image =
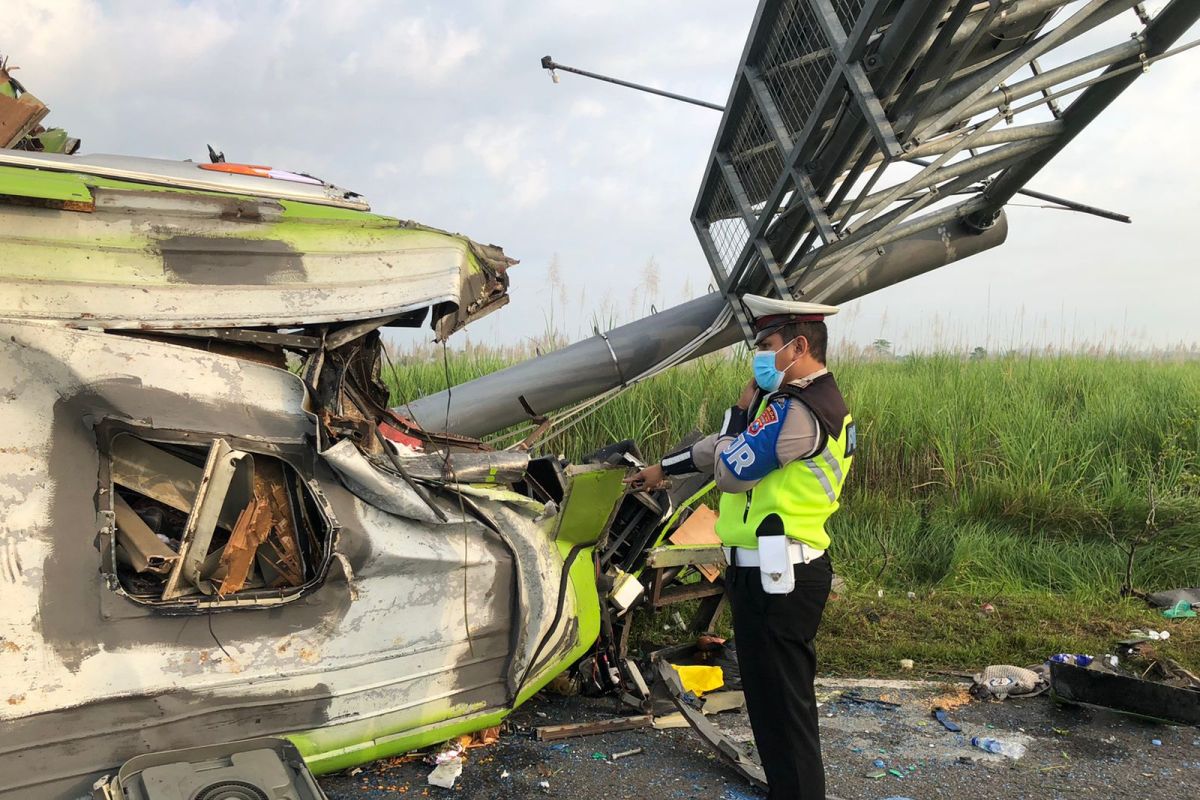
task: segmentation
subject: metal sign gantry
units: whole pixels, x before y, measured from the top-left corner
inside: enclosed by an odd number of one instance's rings
[[[1168,55],[1171,44],[1200,17],[1200,1],[1174,0],[1153,18],[1135,0],[763,0],[758,7],[691,218],[715,279],[749,337],[738,295],[748,291],[820,301],[836,294],[900,238],[945,224],[985,229],[1010,197],[1155,59]],[[1124,13],[1141,28],[1131,39],[1080,57],[1077,37]],[[1038,110],[1037,120],[1014,126],[1016,115]],[[1009,82],[1024,69],[1028,78]],[[1065,108],[1063,99],[1078,94]]]

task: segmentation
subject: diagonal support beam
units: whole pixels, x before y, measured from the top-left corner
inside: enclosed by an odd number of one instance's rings
[[[779,147],[780,153],[786,156],[792,150],[793,142],[787,128],[782,115],[757,67],[750,65],[746,65],[743,70],[743,78],[750,90],[751,95],[767,123]]]
[[[913,138],[922,141],[962,120],[964,111],[976,101],[987,95],[997,86],[1032,60],[1052,49],[1068,38],[1073,30],[1088,20],[1093,13],[1104,7],[1109,0],[1091,0],[1085,6],[1050,32],[1045,34],[1020,51],[1018,56],[991,73],[983,83],[960,102],[920,129]]]
[[[717,153],[717,161],[729,189],[740,209],[748,229],[753,235],[760,225],[760,216],[756,216],[750,204],[743,185],[732,163],[724,153]],[[769,245],[760,234],[752,238],[751,244],[767,272],[775,289],[781,298],[790,298],[790,291]],[[723,288],[726,294],[732,294],[737,291],[730,281]],[[765,207],[761,213],[761,218],[769,218],[771,213]]]
[[[904,151],[895,134],[884,110],[860,62],[848,60],[847,55],[859,49],[858,43],[848,43],[847,34],[829,0],[809,0],[811,7],[844,76],[861,113],[869,126],[881,150],[893,158],[900,156]]]
[[[1065,147],[1144,72],[1132,69],[1088,88],[1064,111],[1063,120],[1065,131],[1053,144],[1018,166],[1007,170],[988,187],[983,196],[987,203],[986,208],[976,213],[972,220],[977,224],[984,224],[999,212],[1008,201],[1059,152]],[[1145,55],[1152,58],[1163,54],[1193,25],[1200,19],[1200,4],[1193,0],[1172,0],[1144,30],[1143,36],[1147,44]],[[1128,65],[1113,64],[1102,76],[1122,71],[1136,62],[1131,59]]]
[[[809,175],[801,169],[793,167],[792,174],[797,193],[814,226],[823,242],[827,244],[840,238],[833,225]]]

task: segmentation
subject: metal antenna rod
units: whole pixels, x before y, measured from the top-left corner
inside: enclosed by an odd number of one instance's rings
[[[1102,218],[1124,223],[1132,223],[1131,218],[1126,215],[1045,193],[1025,188],[1017,191],[1018,194],[1052,203],[1068,210],[1094,215]],[[910,162],[923,166],[929,166],[931,162],[921,158],[909,158]]]
[[[726,109],[721,105],[622,80],[560,64],[554,61],[548,54],[541,59],[541,66],[552,73],[556,70],[561,70],[680,101],[722,112]],[[1057,204],[1066,209],[1124,223],[1131,223],[1131,218],[1125,215],[1030,189],[1024,188],[1017,191],[1018,194]],[[907,160],[926,166],[930,162],[915,158]]]
[[[646,86],[556,63],[548,54],[541,59],[541,66],[550,72],[557,83],[557,79],[553,74],[555,70],[562,70],[606,82],[688,103],[719,111],[725,111],[724,106]]]

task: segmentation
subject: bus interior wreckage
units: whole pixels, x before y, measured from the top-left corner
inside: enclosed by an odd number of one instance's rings
[[[627,640],[635,611],[700,600],[691,630],[706,631],[722,608],[723,591],[702,476],[650,492],[626,490],[621,479],[642,461],[635,442],[620,442],[574,464],[553,451],[548,435],[631,385],[746,336],[736,296],[747,291],[840,303],[1000,245],[1008,234],[1003,205],[1157,59],[1200,17],[1200,3],[1174,0],[1154,15],[1129,0],[761,0],[692,214],[717,291],[509,368],[393,408],[386,330],[427,325],[439,341],[507,303],[511,260],[497,246],[372,213],[363,197],[303,173],[229,162],[210,148],[210,163],[77,153],[79,141],[41,123],[47,109],[0,67],[0,508],[1,798],[152,798],[165,769],[198,792],[261,762],[299,797],[321,796],[311,778],[499,724],[511,710],[570,668],[585,690],[613,692],[646,715],[661,707],[649,685],[660,672],[680,711],[746,779],[762,782],[757,766],[684,701],[668,670],[631,659]],[[1079,37],[1119,17],[1138,26],[1136,35],[1090,51]],[[1072,210],[1115,215],[1058,198]]]

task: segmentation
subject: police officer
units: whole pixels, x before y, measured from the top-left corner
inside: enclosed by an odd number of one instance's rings
[[[747,295],[741,299],[755,329],[754,376],[726,414],[720,430],[631,477],[634,487],[655,487],[669,475],[697,472],[712,473],[721,495],[717,528],[729,564],[726,580],[748,713],[772,800],[825,800],[825,790],[814,686],[816,667],[814,639],[830,589],[832,575],[825,522],[834,512],[855,450],[855,426],[832,373],[826,367],[827,329],[823,318],[837,313],[837,307]]]

